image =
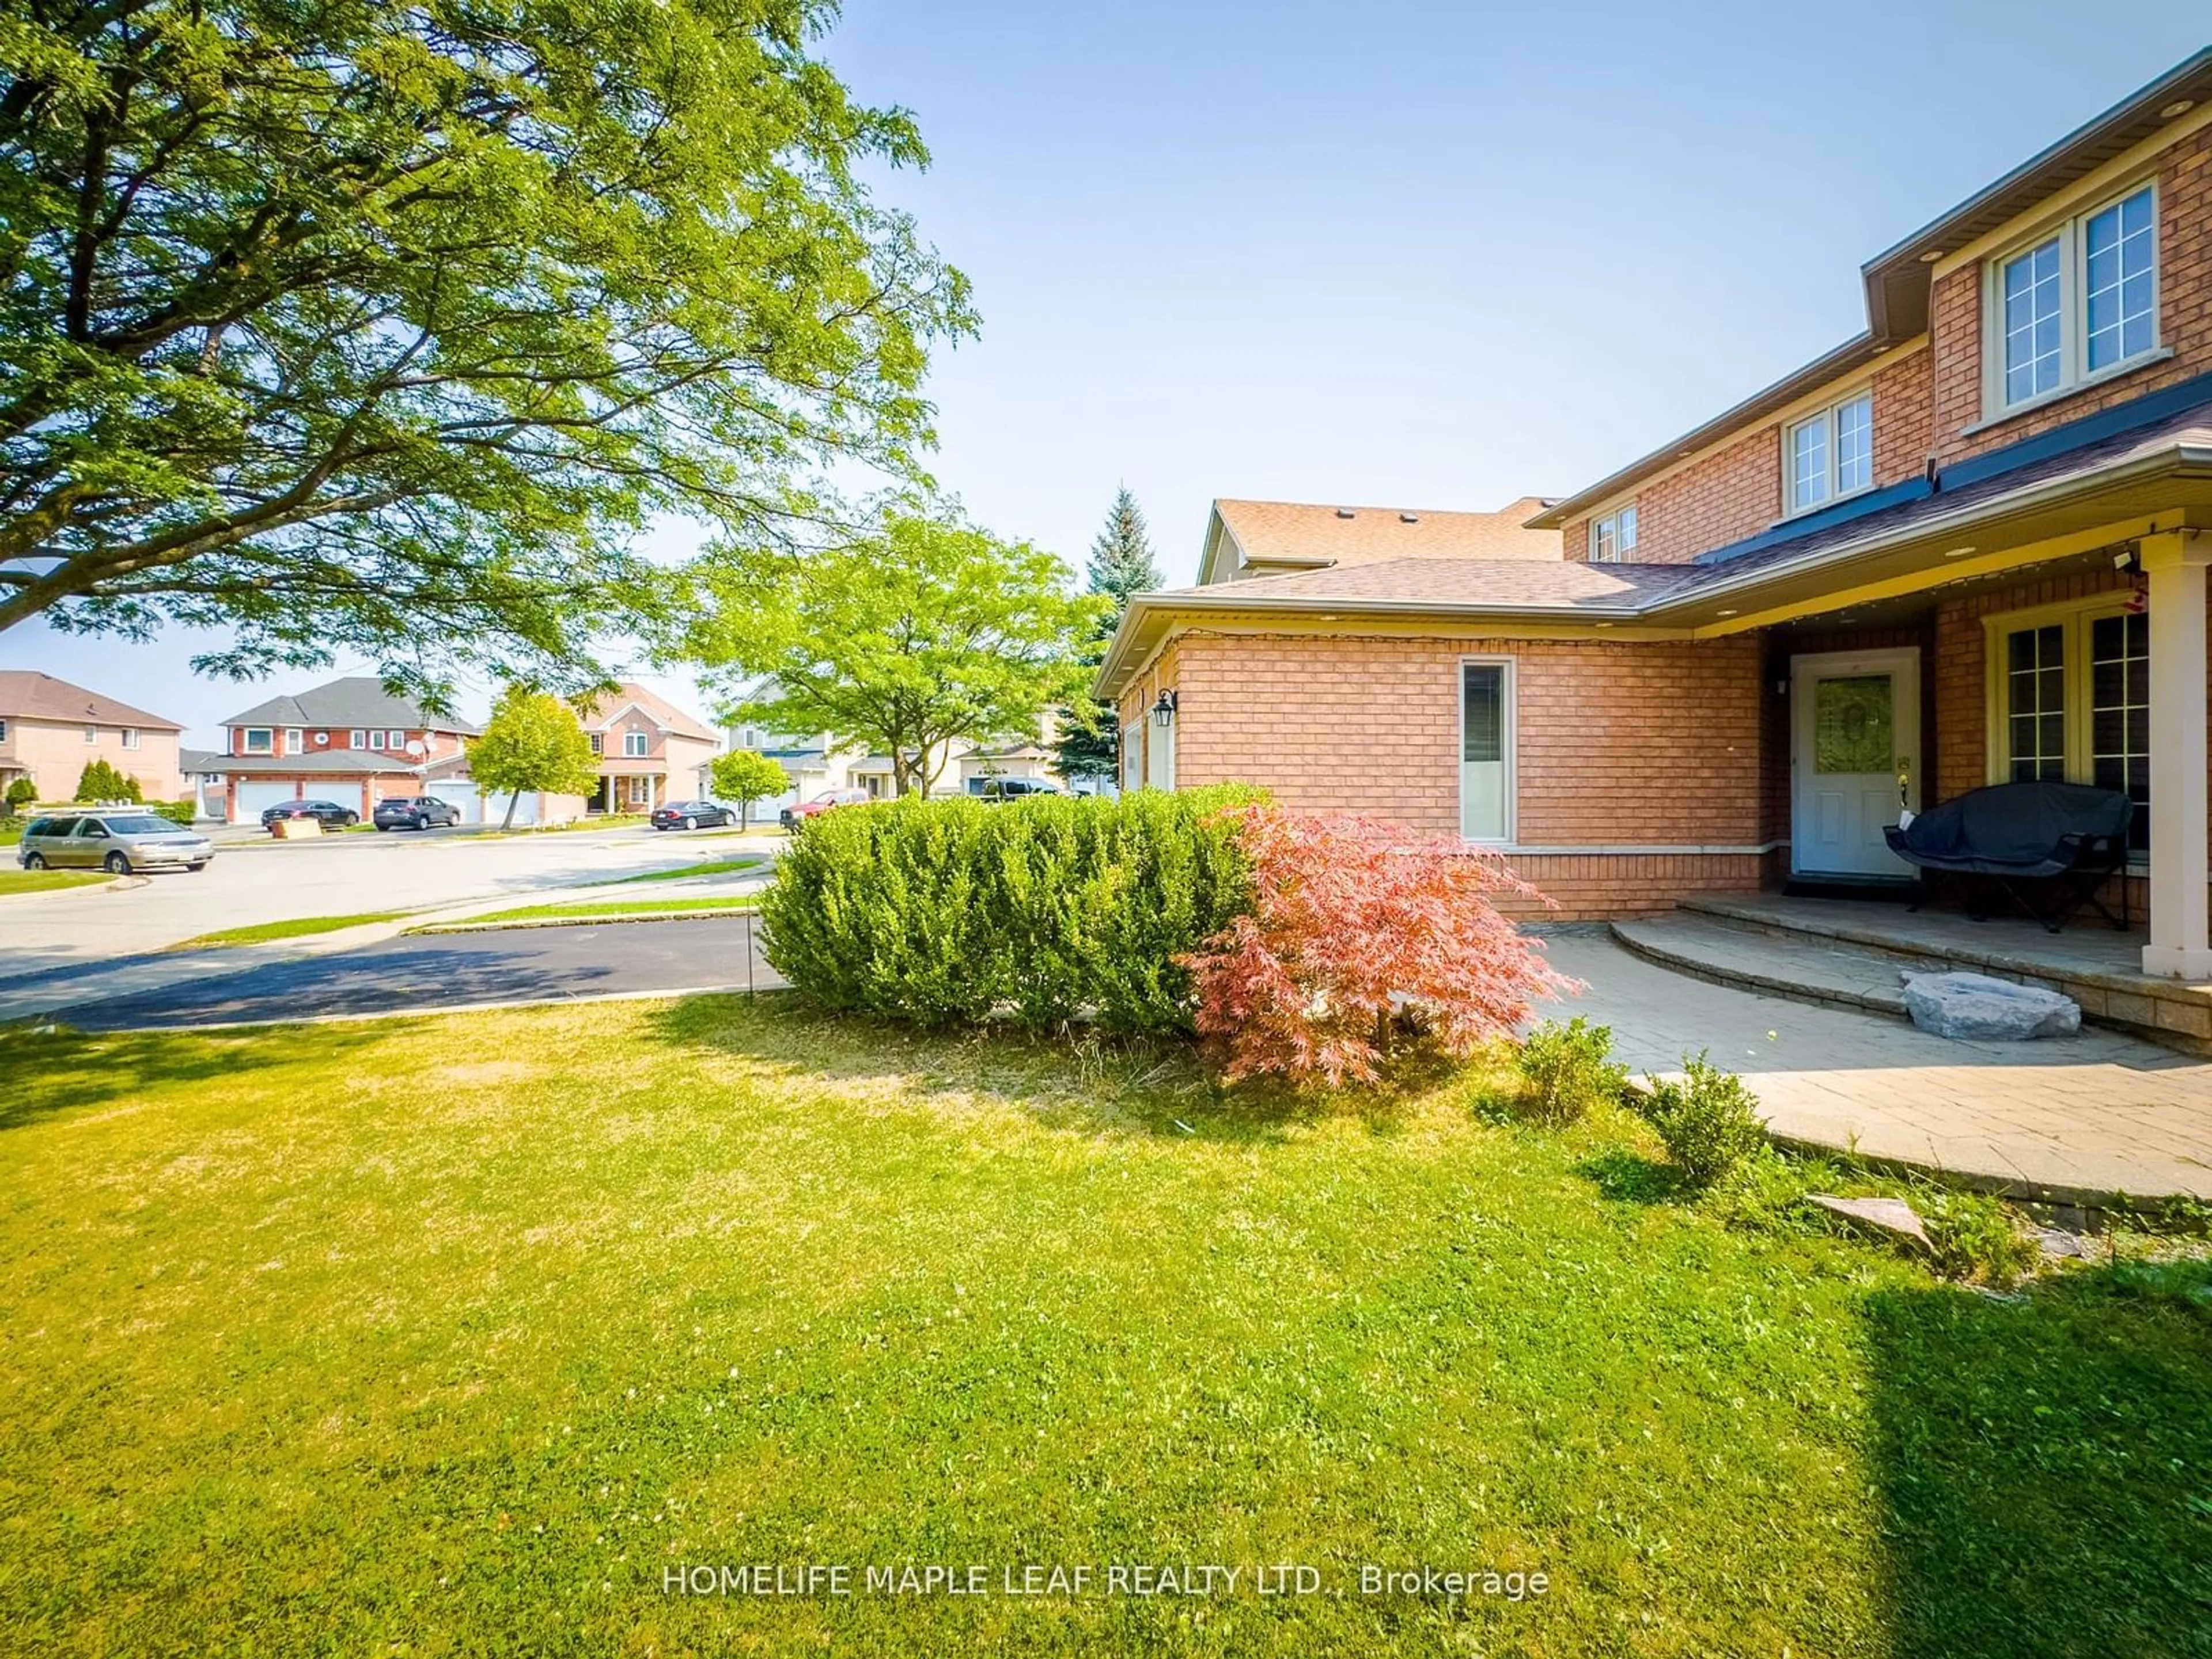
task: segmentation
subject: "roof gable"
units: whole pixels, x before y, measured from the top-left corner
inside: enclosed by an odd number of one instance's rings
[[[1240,566],[1270,568],[1341,566],[1418,558],[1557,561],[1562,557],[1562,541],[1554,530],[1527,528],[1526,521],[1546,504],[1532,495],[1489,513],[1392,507],[1358,507],[1223,498],[1215,501],[1200,575],[1201,584],[1231,579],[1231,573],[1218,570],[1218,547],[1224,537],[1234,544]]]
[[[80,686],[35,671],[0,671],[0,716],[180,732],[180,724]]]
[[[389,692],[380,679],[368,676],[344,677],[300,693],[276,696],[223,721],[228,726],[307,726],[337,729],[409,729],[476,735],[481,728],[458,717],[431,715],[416,702]]]

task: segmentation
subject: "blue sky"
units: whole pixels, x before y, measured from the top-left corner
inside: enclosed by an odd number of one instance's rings
[[[983,333],[936,364],[939,482],[1000,534],[1030,538],[1079,564],[1119,482],[1137,492],[1170,583],[1193,578],[1207,501],[1217,495],[1476,509],[1583,485],[1853,334],[1864,325],[1860,264],[2206,42],[2202,5],[2152,0],[2096,12],[2049,1],[1838,7],[1571,5],[1311,4],[1301,0],[849,0],[825,53],[861,98],[912,108],[934,155],[929,173],[890,176],[882,188],[975,283]],[[260,692],[191,677],[184,641],[143,646],[57,638],[28,626],[0,636],[0,666],[42,668],[182,720],[198,738]],[[653,682],[696,707],[682,676]]]

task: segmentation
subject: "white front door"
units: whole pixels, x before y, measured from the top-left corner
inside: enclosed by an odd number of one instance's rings
[[[1793,872],[1808,875],[1909,877],[1911,869],[1888,850],[1883,834],[1905,809],[1919,810],[1919,653],[1907,649],[1802,655],[1792,659],[1792,775],[1791,863]]]

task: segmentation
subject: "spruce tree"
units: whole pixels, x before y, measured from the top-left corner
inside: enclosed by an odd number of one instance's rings
[[[1113,599],[1114,613],[1103,622],[1082,660],[1091,666],[1098,664],[1133,594],[1159,587],[1163,580],[1152,550],[1144,515],[1130,489],[1120,486],[1103,526],[1091,545],[1087,569],[1087,591]],[[1113,778],[1118,774],[1118,718],[1113,704],[1086,697],[1060,712],[1057,769],[1064,778]]]

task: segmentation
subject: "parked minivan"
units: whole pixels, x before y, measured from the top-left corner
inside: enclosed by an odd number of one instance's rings
[[[195,872],[204,868],[215,852],[209,837],[141,808],[40,817],[27,826],[19,846],[18,860],[23,869],[81,867],[102,868],[118,876],[143,869],[179,866]]]
[[[993,801],[1002,801],[1042,795],[1058,795],[1062,792],[1054,784],[1045,780],[986,775],[969,778],[966,783],[969,795]]]

